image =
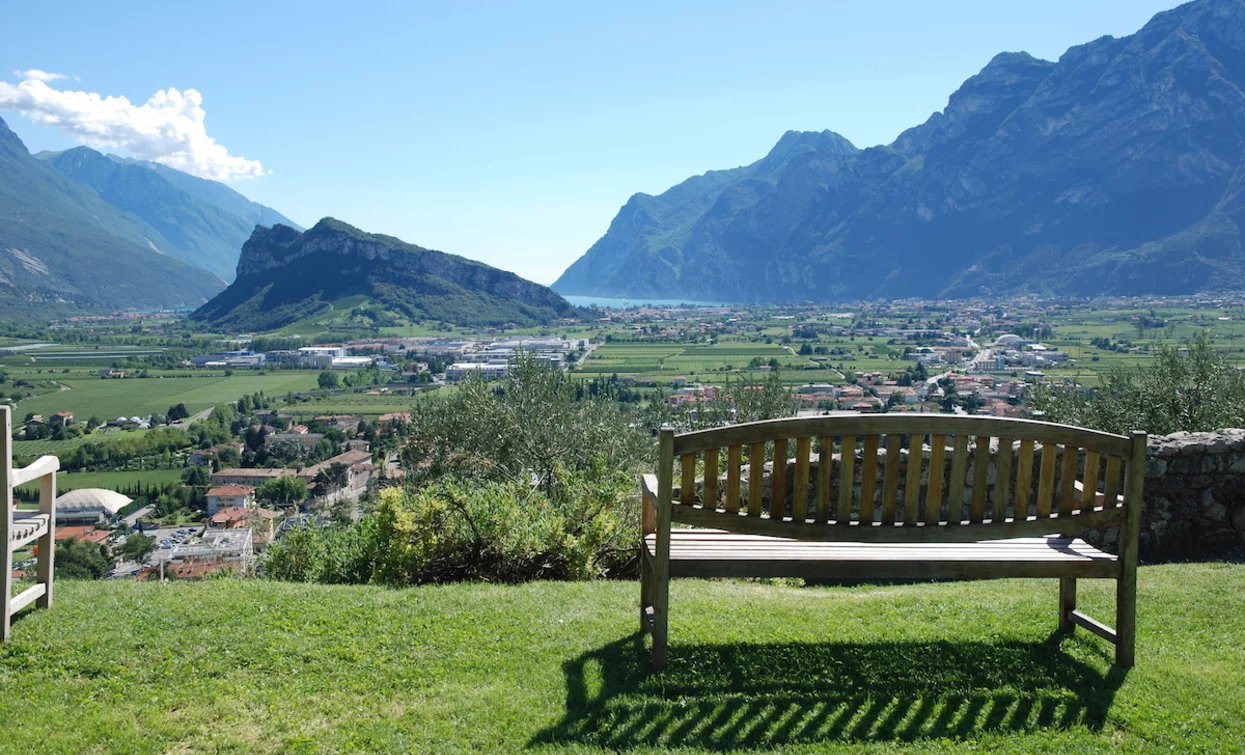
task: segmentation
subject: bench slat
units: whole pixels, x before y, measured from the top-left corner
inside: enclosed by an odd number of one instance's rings
[[[719,448],[709,448],[704,451],[704,484],[702,498],[704,505],[708,508],[716,509],[719,504],[718,496]]]
[[[884,470],[883,503],[882,510],[882,523],[886,525],[894,525],[896,520],[897,497],[903,437],[897,433],[886,436],[886,456]]]
[[[793,493],[793,508],[792,513],[794,519],[801,520],[807,519],[807,497],[809,478],[809,462],[811,443],[811,437],[801,437],[796,440],[796,456],[795,477]]]
[[[696,455],[693,453],[685,454],[681,457],[681,480],[680,503],[689,505],[695,502]]]
[[[1023,439],[1020,445],[1017,472],[1017,480],[1016,497],[1014,511],[1014,517],[1027,517],[1029,513],[1029,506],[1034,467],[1034,458],[1035,444],[1032,439]]]
[[[859,521],[870,522],[874,519],[878,456],[880,437],[876,435],[866,435],[862,457],[861,499],[860,506]]]
[[[1124,508],[1118,507],[1078,514],[1070,518],[1071,522],[1060,522],[1059,517],[1045,518],[1028,517],[1019,521],[987,522],[971,526],[960,526],[967,523],[937,523],[908,527],[856,522],[822,524],[750,517],[743,513],[729,514],[692,506],[674,505],[672,516],[674,521],[699,527],[722,528],[741,533],[813,541],[904,542],[965,542],[1058,534],[1068,526],[1074,526],[1083,530],[1113,526],[1123,521]]]
[[[1086,459],[1084,475],[1082,481],[1082,494],[1079,502],[1078,509],[1083,510],[1088,510],[1096,507],[1096,498],[1101,468],[1101,456],[1097,451],[1089,450],[1086,454]]]
[[[1037,517],[1042,518],[1047,518],[1051,515],[1056,467],[1056,443],[1045,443],[1042,450],[1037,505]]]
[[[997,456],[995,492],[995,499],[992,519],[996,521],[1006,519],[1010,488],[1011,472],[1014,449],[1013,448],[1013,439],[1009,437],[1000,437],[999,442]]]
[[[959,524],[963,519],[963,498],[966,479],[966,474],[968,447],[968,436],[964,434],[955,435],[950,481],[949,508],[947,520],[948,524]]]
[[[819,458],[816,515],[817,522],[825,522],[829,520],[829,513],[831,482],[831,475],[833,464],[833,438],[822,435],[819,439]]]
[[[990,451],[990,438],[985,436],[976,436],[976,442],[973,487],[969,518],[971,523],[980,523],[985,519]]]
[[[923,461],[923,436],[914,434],[909,437],[903,516],[903,525],[913,525],[918,522],[921,472]]]
[[[675,439],[675,455],[694,452],[713,446],[725,446],[786,438],[817,435],[852,435],[923,434],[970,435],[1025,437],[1044,442],[1069,443],[1119,455],[1128,454],[1131,440],[1125,436],[1047,422],[1006,418],[894,413],[890,414],[842,416],[769,420],[679,434]]]
[[[749,466],[750,475],[748,492],[747,511],[749,516],[760,516],[762,511],[765,453],[765,442],[755,442],[750,445]]]
[[[788,446],[788,440],[784,438],[774,441],[774,449],[773,464],[771,476],[771,492],[770,515],[774,517],[783,518],[785,509],[787,476]]]
[[[1106,476],[1104,488],[1104,507],[1116,507],[1117,496],[1120,490],[1120,483],[1122,457],[1112,454],[1107,457],[1105,476]]]
[[[726,510],[730,513],[736,513],[740,510],[742,449],[741,445],[733,445],[728,448],[728,458]]]
[[[936,434],[931,437],[931,448],[929,474],[926,495],[926,513],[924,521],[928,524],[938,523],[940,520],[941,504],[945,466],[946,436],[941,434]]]
[[[856,435],[844,435],[842,439],[842,444],[840,464],[840,475],[838,483],[838,496],[836,518],[837,522],[843,524],[851,521],[851,514],[853,499],[854,485],[855,452],[857,439]]]
[[[1061,516],[1070,515],[1073,511],[1074,504],[1075,484],[1078,472],[1079,456],[1079,448],[1066,444],[1063,449],[1064,454],[1061,474],[1059,504],[1058,510]]]

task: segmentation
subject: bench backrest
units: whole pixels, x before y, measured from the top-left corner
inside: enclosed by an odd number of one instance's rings
[[[1125,436],[1038,421],[934,414],[837,415],[764,421],[680,434],[662,429],[658,475],[646,482],[646,529],[652,531],[665,501],[673,521],[743,532],[795,538],[893,542],[998,539],[1080,531],[1123,523],[1127,509],[1140,506],[1146,442],[1144,432]],[[767,459],[776,460],[767,471]]]

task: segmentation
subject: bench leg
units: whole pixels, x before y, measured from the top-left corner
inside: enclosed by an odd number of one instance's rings
[[[1059,615],[1058,630],[1062,633],[1070,633],[1074,631],[1075,625],[1071,618],[1071,614],[1076,608],[1076,578],[1059,578]]]
[[[640,606],[640,630],[642,634],[650,630],[650,619],[649,610],[653,605],[654,597],[653,580],[653,570],[646,552],[642,549],[640,560],[640,583],[641,587]]]
[[[8,542],[8,527],[3,533],[5,540],[2,549],[4,559],[3,574],[0,578],[0,587],[3,591],[3,595],[0,599],[0,642],[7,642],[10,638],[11,627],[10,616],[12,597],[12,555]],[[5,505],[11,505],[6,500]],[[3,416],[7,417],[7,413]]]
[[[669,576],[664,579],[659,577],[655,579],[655,589],[652,631],[653,635],[652,654],[652,661],[654,669],[660,670],[665,668],[667,664],[667,644],[669,589]]]
[[[1126,670],[1134,665],[1135,655],[1136,580],[1135,571],[1130,578],[1126,577],[1117,581],[1116,658],[1116,665]]]

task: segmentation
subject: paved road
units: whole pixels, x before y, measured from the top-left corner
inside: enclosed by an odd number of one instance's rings
[[[123,521],[130,527],[134,527],[137,521],[151,512],[155,507],[150,505],[140,509],[128,516],[124,517]]]
[[[216,406],[211,406],[183,420],[180,420],[170,423],[170,427],[177,427],[181,428],[188,427],[191,423],[207,420]]]

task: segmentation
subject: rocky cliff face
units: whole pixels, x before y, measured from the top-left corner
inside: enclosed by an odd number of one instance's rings
[[[577,315],[577,311],[555,292],[508,272],[451,254],[425,249],[392,237],[368,233],[328,217],[304,233],[283,225],[256,228],[241,250],[235,283],[191,317],[224,328],[243,330],[270,330],[323,312],[347,297],[377,316],[396,316],[411,320],[440,320],[462,325],[534,324]]]
[[[1055,63],[1018,53],[1000,54],[951,96],[946,108],[886,146],[857,151],[815,142],[763,175],[723,172],[714,192],[694,202],[672,194],[633,197],[601,240],[553,285],[561,293],[749,301],[826,300],[909,296],[948,297],[1020,292],[1067,293],[1175,293],[1245,286],[1245,253],[1241,229],[1245,156],[1245,0],[1198,0],[1155,17],[1143,30],[1121,40],[1107,37],[1070,49]]]

